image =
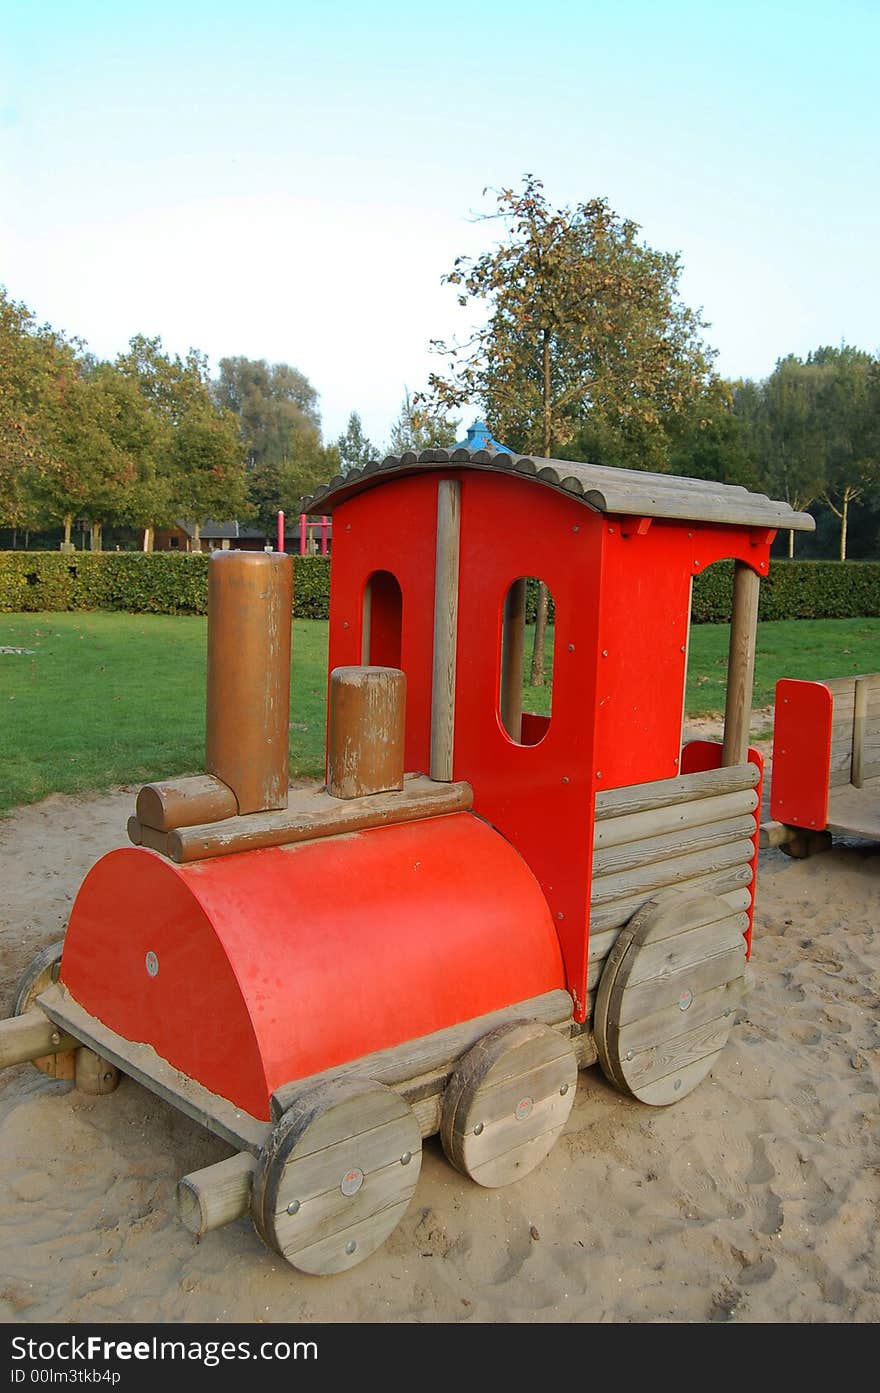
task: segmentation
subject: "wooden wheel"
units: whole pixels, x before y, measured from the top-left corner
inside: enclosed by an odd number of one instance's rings
[[[540,1022],[521,1022],[502,1026],[483,1037],[460,1061],[445,1092],[442,1106],[441,1141],[450,1164],[479,1184],[489,1187],[503,1186],[527,1174],[546,1157],[565,1124],[574,1099],[577,1080],[577,1061],[569,1039]]]
[[[342,1078],[306,1090],[283,1114],[261,1152],[252,1187],[252,1218],[262,1240],[298,1270],[316,1275],[341,1272],[364,1260],[383,1243],[403,1216],[415,1189],[421,1166],[421,1132],[410,1105],[390,1088],[368,1080]]]
[[[13,1006],[13,1015],[18,1016],[24,1014],[33,1007],[39,995],[58,980],[63,944],[63,940],[47,946],[39,952],[24,971],[18,981]],[[75,1061],[76,1051],[70,1050],[61,1053],[45,1055],[33,1060],[34,1065],[50,1077],[73,1080],[75,1076]]]
[[[647,902],[622,930],[606,962],[598,987],[594,1017],[594,1036],[602,1071],[620,1090],[647,1104],[662,1106],[686,1097],[709,1072],[728,1038],[744,987],[746,913],[733,913],[723,901],[709,892],[690,892]]]

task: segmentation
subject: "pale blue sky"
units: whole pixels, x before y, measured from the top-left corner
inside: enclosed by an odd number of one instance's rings
[[[332,439],[356,409],[377,446],[384,444],[406,388],[418,389],[438,362],[428,353],[428,339],[465,333],[469,320],[440,280],[458,254],[487,247],[495,231],[469,217],[492,206],[484,186],[518,185],[527,170],[543,180],[548,199],[560,206],[603,195],[657,248],[682,254],[682,297],[704,313],[720,371],[729,376],[765,376],[781,355],[841,341],[880,350],[878,142],[879,0],[702,1],[596,0],[419,5],[396,0],[230,4],[127,0],[0,0],[0,283],[52,325],[82,337],[99,356],[113,357],[134,333],[156,334],[176,353],[200,347],[212,361],[233,353],[295,364],[319,390],[325,438]]]

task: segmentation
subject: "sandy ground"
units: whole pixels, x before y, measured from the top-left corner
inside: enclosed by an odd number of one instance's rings
[[[227,1147],[128,1079],[108,1098],[88,1098],[24,1065],[0,1077],[0,1321],[329,1322],[870,1322],[880,1320],[878,968],[880,961],[880,845],[851,843],[802,862],[773,851],[760,853],[752,990],[711,1076],[676,1106],[652,1109],[617,1095],[596,1068],[584,1071],[564,1134],[543,1164],[517,1185],[501,1190],[483,1190],[448,1168],[436,1138],[426,1142],[419,1184],[410,1209],[383,1248],[351,1272],[330,1278],[303,1277],[267,1251],[245,1219],[196,1241],[175,1217],[175,1183],[182,1174],[230,1154]],[[123,844],[134,788],[99,798],[52,797],[0,822],[0,986],[7,1001],[19,973],[41,947],[61,937],[77,886],[100,853]]]

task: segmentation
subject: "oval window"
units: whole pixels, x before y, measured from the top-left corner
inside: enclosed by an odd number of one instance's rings
[[[502,618],[500,663],[499,712],[502,725],[510,740],[519,745],[537,745],[548,731],[552,712],[552,699],[555,610],[552,594],[545,582],[533,577],[520,577],[512,583],[505,597]]]

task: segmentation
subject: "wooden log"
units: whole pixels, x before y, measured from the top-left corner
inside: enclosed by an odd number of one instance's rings
[[[23,1014],[0,1021],[0,1069],[35,1060],[47,1055],[75,1049],[79,1042],[47,1017],[41,1009],[34,1007]]]
[[[150,826],[142,824],[136,816],[130,816],[127,822],[127,835],[134,846],[143,846],[167,856],[169,855],[169,834],[157,830]]]
[[[238,807],[235,795],[227,785],[212,775],[205,774],[147,784],[140,789],[136,802],[136,818],[140,824],[160,832],[167,832],[176,828],[213,822],[237,815]]]
[[[453,775],[457,636],[458,632],[458,589],[460,537],[461,487],[457,480],[441,479],[438,488],[432,689],[430,762],[431,778],[441,781],[452,781]]]
[[[728,768],[723,767],[644,784],[633,785],[604,791],[595,796],[595,819],[600,821],[736,792],[756,787],[761,775],[757,766],[750,763]]]
[[[500,709],[503,726],[513,741],[521,742],[523,662],[525,622],[526,583],[524,578],[520,578],[511,586],[505,599],[502,636]]]
[[[328,706],[328,768],[327,791],[332,798],[347,800],[403,789],[404,780],[404,755],[406,676],[400,669],[374,666],[336,667],[330,674]]]
[[[725,818],[719,822],[699,823],[695,826],[675,827],[675,830],[636,841],[624,841],[618,846],[600,848],[593,857],[593,876],[607,875],[612,872],[633,871],[637,866],[652,865],[669,857],[724,846],[730,841],[755,836],[755,816],[749,811],[736,818]],[[757,794],[749,793],[744,796],[753,799],[757,808]]]
[[[753,879],[753,872],[750,864],[739,864],[722,871],[694,876],[691,880],[681,883],[677,889],[707,889],[723,898],[730,891],[739,891],[750,885]],[[591,908],[590,917],[591,932],[600,933],[612,927],[622,927],[652,894],[643,890],[607,904]]]
[[[651,893],[661,888],[692,880],[696,876],[718,872],[751,861],[755,850],[750,840],[737,839],[706,851],[689,852],[681,856],[665,857],[654,864],[639,866],[633,870],[593,877],[591,889],[591,906],[601,906],[641,892]]]
[[[466,782],[439,784],[423,775],[406,775],[402,792],[385,793],[344,800],[334,798],[324,789],[293,790],[288,808],[284,811],[253,814],[195,828],[182,828],[168,834],[168,856],[179,864],[268,847],[286,845],[429,817],[468,810],[473,804],[473,791]]]
[[[178,1216],[190,1232],[199,1237],[248,1215],[250,1210],[252,1182],[257,1160],[251,1153],[241,1152],[212,1165],[186,1175],[178,1182],[176,1193]]]
[[[88,1047],[82,1047],[76,1050],[75,1071],[75,1086],[79,1091],[92,1096],[104,1095],[114,1091],[120,1081],[120,1071],[109,1061]]]
[[[233,790],[239,814],[283,808],[287,805],[289,780],[290,652],[293,588],[293,562],[290,556],[277,553],[230,551],[213,553],[209,568],[208,619],[208,668],[206,722],[206,771]]]
[[[773,820],[762,823],[759,832],[759,849],[781,848],[794,839],[797,834],[794,828]]]
[[[740,766],[746,761],[749,745],[749,736],[753,689],[760,578],[746,563],[737,560],[734,564],[734,579],[722,761],[723,767]]]
[[[749,788],[713,797],[692,799],[662,807],[605,819],[596,823],[594,831],[594,851],[598,854],[604,850],[636,843],[643,843],[666,834],[678,834],[689,829],[717,824],[755,812],[758,806],[758,795],[754,789]]]

